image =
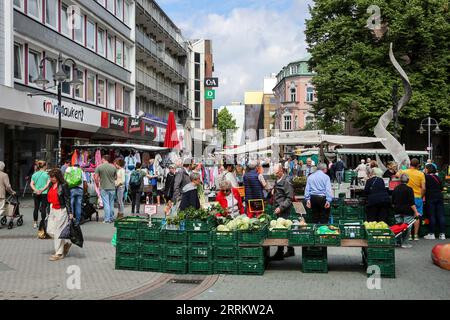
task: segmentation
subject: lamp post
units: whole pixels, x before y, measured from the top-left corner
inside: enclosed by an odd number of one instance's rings
[[[58,155],[56,161],[57,165],[60,165],[61,158],[62,130],[62,84],[66,82],[75,87],[83,85],[83,81],[80,79],[78,79],[78,75],[77,64],[73,59],[69,58],[63,59],[61,52],[58,58],[58,68],[56,72],[53,77],[53,81],[57,83],[58,117]],[[46,60],[51,62],[54,60],[48,57],[46,57],[41,60],[39,67],[40,71],[37,80],[36,78],[33,82],[44,89],[50,81],[45,78],[43,72],[44,68],[44,64]],[[64,67],[66,67],[68,62],[71,62],[73,66],[73,80],[69,81],[71,77],[64,71]]]
[[[439,124],[437,120],[433,118],[429,117],[422,120],[420,127],[418,131],[421,135],[425,133],[424,125],[428,127],[428,143],[429,159],[433,159],[433,148],[431,140],[431,127],[437,127],[432,131],[436,134],[438,134],[442,132],[443,131],[439,128]]]

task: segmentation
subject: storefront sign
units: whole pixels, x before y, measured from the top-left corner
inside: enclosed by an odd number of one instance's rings
[[[217,78],[205,78],[204,82],[204,86],[207,87],[219,87],[219,79]]]
[[[84,116],[85,112],[83,107],[65,106],[67,105],[62,104],[61,108],[62,110],[62,117],[64,118],[68,118],[82,122],[84,122]],[[43,110],[44,112],[49,114],[56,115],[58,114],[58,106],[57,104],[53,104],[53,101],[48,100],[44,100],[43,103]]]
[[[129,127],[128,131],[130,134],[137,135],[141,135],[143,130],[142,129],[142,120],[137,119],[133,118],[130,118],[129,123]]]
[[[121,116],[110,114],[110,122],[109,126],[111,129],[124,130],[125,128],[125,118]]]
[[[205,90],[205,99],[208,100],[214,100],[215,98],[215,90]]]

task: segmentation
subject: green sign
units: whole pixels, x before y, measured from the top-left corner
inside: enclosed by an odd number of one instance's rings
[[[205,99],[208,100],[214,100],[215,98],[215,90],[208,89],[206,90],[205,91]]]

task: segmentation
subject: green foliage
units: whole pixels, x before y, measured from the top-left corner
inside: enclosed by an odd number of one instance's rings
[[[231,137],[227,137],[227,130],[229,134],[231,132],[233,132],[234,133],[238,128],[236,124],[236,121],[233,116],[228,110],[227,108],[223,108],[218,114],[218,130],[222,133],[224,146],[226,144],[227,140],[227,138],[231,139]]]
[[[330,133],[339,132],[339,121],[352,120],[355,126],[367,134],[371,133],[381,115],[392,107],[392,88],[394,84],[400,85],[399,98],[403,95],[401,82],[398,74],[389,60],[389,44],[393,42],[395,56],[409,77],[413,91],[411,102],[401,111],[400,117],[404,119],[420,119],[431,114],[446,127],[450,126],[450,106],[448,98],[450,94],[450,17],[448,0],[316,0],[311,12],[311,19],[307,20],[306,35],[312,57],[309,66],[318,74],[312,79],[318,94],[318,101],[314,106],[314,112],[320,128]],[[367,8],[372,5],[380,6],[381,12],[382,26],[386,32],[374,32],[367,27],[368,20],[373,13],[367,13]]]

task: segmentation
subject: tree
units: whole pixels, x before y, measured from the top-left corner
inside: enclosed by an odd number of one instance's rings
[[[222,134],[224,146],[228,142],[226,141],[231,141],[232,137],[232,135],[238,128],[236,124],[236,121],[233,116],[228,110],[227,108],[223,108],[218,114],[218,129]]]
[[[400,119],[419,119],[431,115],[439,120],[443,126],[450,126],[450,105],[448,98],[450,94],[450,20],[448,0],[316,0],[314,7],[310,8],[311,18],[307,20],[306,37],[311,55],[310,66],[317,74],[313,79],[318,95],[318,101],[312,109],[321,129],[334,133],[336,123],[348,120],[352,121],[354,126],[367,134],[371,133],[381,115],[392,107],[392,88],[395,83],[401,87],[401,81],[388,57],[390,43],[394,43],[394,54],[409,77],[413,88],[413,96],[409,104],[400,113]],[[366,11],[373,3],[381,9],[381,28],[372,31],[367,26],[372,14]],[[400,89],[399,96],[403,94]]]

